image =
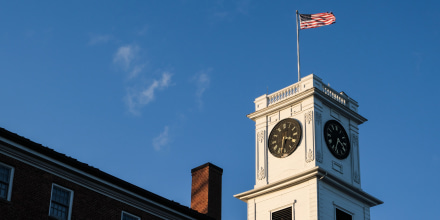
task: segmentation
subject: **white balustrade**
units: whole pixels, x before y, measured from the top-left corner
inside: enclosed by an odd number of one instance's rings
[[[271,94],[267,96],[268,100],[268,105],[270,105],[274,104],[299,93],[302,83],[301,81],[290,86],[278,91]],[[327,95],[343,105],[346,106],[348,105],[348,97],[344,94],[339,93],[333,89],[328,86],[324,85],[320,79],[318,78],[319,79],[314,79],[317,84],[322,86],[322,91]],[[306,90],[311,87],[305,86],[308,84],[305,84],[303,89],[307,89]],[[310,85],[316,85],[314,83]]]
[[[270,105],[285,99],[295,94],[299,93],[300,87],[300,86],[299,82],[288,87],[271,94],[268,97],[269,101],[269,105]]]
[[[327,86],[323,85],[323,91],[324,93],[340,103],[345,106],[347,103],[347,102],[346,98],[342,97],[344,96],[342,95],[331,88]]]

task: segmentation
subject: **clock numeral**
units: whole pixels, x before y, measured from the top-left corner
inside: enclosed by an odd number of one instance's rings
[[[285,128],[287,127],[285,123],[283,125],[283,129],[287,129]]]
[[[273,141],[272,144],[276,144],[277,142],[278,141]]]
[[[281,128],[277,128],[277,131],[281,132],[283,130]]]

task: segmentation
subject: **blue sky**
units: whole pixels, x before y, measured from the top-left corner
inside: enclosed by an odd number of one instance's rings
[[[284,1],[261,1],[249,0],[227,1],[166,0],[162,1],[3,1],[0,5],[0,126],[167,198],[190,206],[191,169],[206,162],[211,162],[223,168],[223,219],[246,219],[246,204],[232,196],[254,188],[254,123],[245,116],[254,110],[253,99],[267,92],[271,93],[297,82],[295,10],[304,13],[334,12],[337,24],[301,31],[300,36],[302,76],[314,73],[338,91],[343,91],[359,102],[359,113],[369,120],[360,127],[361,181],[364,190],[384,201],[383,205],[371,209],[371,219],[436,219],[436,210],[440,205],[438,188],[440,161],[438,142],[440,101],[438,97],[440,36],[439,5],[436,1]]]

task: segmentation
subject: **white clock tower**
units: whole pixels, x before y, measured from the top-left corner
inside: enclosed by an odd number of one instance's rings
[[[338,92],[324,84],[322,80],[315,75],[311,74],[301,79],[301,81],[269,95],[264,95],[255,99],[255,112],[247,116],[256,123],[255,166],[255,184],[254,189],[235,195],[239,199],[248,203],[248,220],[286,220],[290,219],[301,220],[370,220],[369,212],[371,207],[382,204],[380,200],[364,192],[361,188],[358,135],[359,131],[358,126],[367,120],[358,113],[358,106],[357,102],[342,92]],[[302,131],[296,133],[293,124]]]

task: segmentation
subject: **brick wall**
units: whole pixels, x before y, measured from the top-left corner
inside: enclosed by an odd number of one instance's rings
[[[50,201],[52,185],[54,183],[74,191],[72,211],[71,219],[95,219],[120,220],[122,211],[127,212],[145,219],[157,220],[162,219],[155,216],[91,190],[59,177],[4,155],[0,153],[0,161],[15,168],[12,188],[11,201],[0,199],[0,219],[48,219]]]

